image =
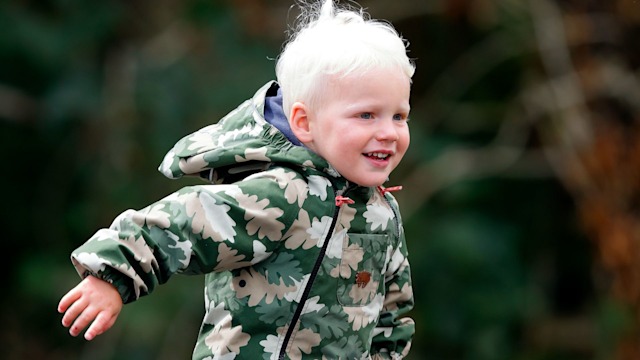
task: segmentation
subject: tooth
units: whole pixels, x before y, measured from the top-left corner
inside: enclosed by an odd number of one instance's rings
[[[370,157],[375,157],[381,159],[385,159],[389,157],[391,155],[383,153],[379,153],[375,152],[377,153],[367,153],[366,155]]]

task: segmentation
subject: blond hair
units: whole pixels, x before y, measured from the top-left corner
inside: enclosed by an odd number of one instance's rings
[[[300,101],[313,108],[321,101],[323,90],[329,77],[341,78],[351,75],[362,75],[372,70],[382,68],[396,68],[410,79],[415,71],[415,66],[407,55],[407,43],[388,22],[373,20],[362,9],[346,8],[337,8],[332,0],[324,0],[324,2],[300,3],[302,12],[299,17],[298,27],[291,34],[277,60],[276,75],[283,92],[283,109],[288,118],[293,102]]]

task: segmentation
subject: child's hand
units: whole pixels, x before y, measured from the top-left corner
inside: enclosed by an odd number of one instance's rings
[[[70,327],[69,331],[72,336],[76,336],[91,323],[84,336],[86,340],[90,340],[103,333],[113,325],[123,306],[121,298],[118,292],[114,286],[107,282],[92,276],[88,276],[66,294],[61,300],[58,306],[58,311],[64,314],[62,321],[63,326]]]

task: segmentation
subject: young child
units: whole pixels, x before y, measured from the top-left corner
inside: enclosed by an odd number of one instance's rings
[[[407,56],[405,42],[389,24],[366,19],[361,11],[336,9],[332,0],[302,9],[305,21],[289,40],[276,64],[277,82],[270,82],[222,120],[181,139],[166,156],[159,169],[170,179],[192,174],[203,177],[213,184],[187,187],[139,211],[128,210],[117,217],[109,229],[101,229],[70,257],[83,280],[62,298],[57,311],[64,313],[62,322],[75,337],[88,326],[84,336],[88,341],[112,327],[123,305],[149,293],[176,273],[205,275],[205,314],[193,355],[193,359],[401,359],[408,353],[415,328],[412,319],[402,316],[414,306],[405,239],[397,204],[383,184],[402,158],[409,144],[408,116],[411,78],[415,68]]]

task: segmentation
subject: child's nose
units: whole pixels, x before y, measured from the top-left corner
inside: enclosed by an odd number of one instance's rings
[[[395,125],[393,119],[385,119],[380,121],[376,134],[376,139],[379,141],[395,141],[399,138],[398,130]]]

